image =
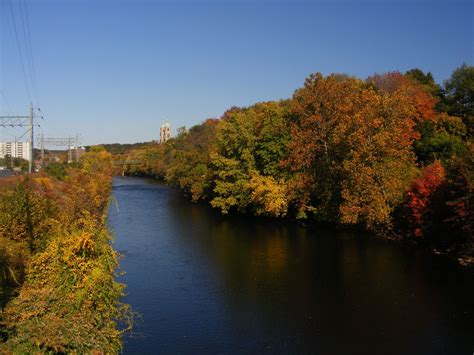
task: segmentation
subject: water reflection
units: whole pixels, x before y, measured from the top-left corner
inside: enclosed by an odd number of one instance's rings
[[[117,178],[114,182],[114,193],[121,210],[110,209],[109,222],[116,235],[116,247],[126,252],[121,266],[127,273],[122,279],[128,286],[126,300],[142,313],[144,321],[137,329],[144,338],[126,339],[124,352],[199,353],[267,353],[381,354],[420,354],[472,352],[474,328],[473,277],[445,259],[361,235],[325,230],[312,230],[287,222],[278,222],[240,216],[223,217],[205,205],[190,203],[173,190],[141,179]]]

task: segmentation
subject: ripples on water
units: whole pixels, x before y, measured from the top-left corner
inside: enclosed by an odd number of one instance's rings
[[[127,285],[125,301],[142,314],[143,320],[135,328],[134,334],[124,339],[124,353],[205,353],[290,353],[355,354],[473,354],[474,347],[474,276],[445,258],[365,236],[328,230],[311,230],[289,222],[279,222],[240,216],[224,217],[204,204],[193,204],[165,185],[138,178],[115,178],[113,194],[119,208],[112,203],[109,214],[109,224],[115,235],[115,248],[122,252],[121,269],[127,273],[119,279]]]

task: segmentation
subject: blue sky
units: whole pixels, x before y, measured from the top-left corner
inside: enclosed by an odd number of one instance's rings
[[[59,137],[81,134],[83,144],[148,141],[159,138],[159,124],[168,119],[174,128],[197,124],[209,117],[218,117],[230,106],[247,106],[259,101],[289,98],[311,72],[342,72],[364,78],[374,73],[397,70],[402,72],[415,67],[432,72],[439,83],[447,79],[453,70],[462,63],[474,64],[474,1],[391,1],[387,0],[373,1],[196,1],[27,0],[30,21],[32,49],[39,95],[30,87],[32,100],[41,106],[46,119],[40,124],[45,136]],[[25,87],[10,10],[9,0],[0,0],[0,114],[26,114],[29,100]],[[11,0],[22,45],[20,0]],[[9,140],[21,134],[21,130],[0,128],[0,140]],[[24,57],[27,81],[31,87],[27,61]]]

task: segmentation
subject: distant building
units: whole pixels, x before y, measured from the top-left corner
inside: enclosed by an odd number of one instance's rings
[[[26,160],[30,160],[30,142],[0,142],[0,157],[3,158],[6,156],[16,158],[22,158]]]
[[[169,122],[166,122],[162,124],[160,128],[160,143],[164,143],[165,142],[171,138],[171,127]]]

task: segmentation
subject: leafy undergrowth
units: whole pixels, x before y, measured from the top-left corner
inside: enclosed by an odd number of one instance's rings
[[[5,310],[3,320],[8,336],[7,342],[2,345],[2,350],[7,350],[24,353],[40,351],[67,352],[76,351],[81,353],[95,350],[101,352],[119,352],[121,345],[121,333],[117,328],[116,320],[125,318],[129,312],[128,307],[118,302],[124,286],[115,282],[113,276],[114,270],[117,266],[117,255],[110,245],[110,237],[106,228],[84,217],[71,232],[59,227],[57,235],[44,251],[35,255],[28,266],[26,282],[21,289],[19,296],[12,301]]]
[[[119,301],[125,286],[114,281],[118,255],[110,245],[111,237],[106,226],[106,209],[111,187],[111,160],[107,153],[101,151],[90,153],[84,157],[79,168],[70,169],[63,182],[47,175],[23,180],[0,195],[0,271],[3,300],[10,300],[0,315],[1,353],[119,353],[121,348],[121,336],[126,329],[119,329],[118,324],[132,325],[132,318],[129,306]]]

